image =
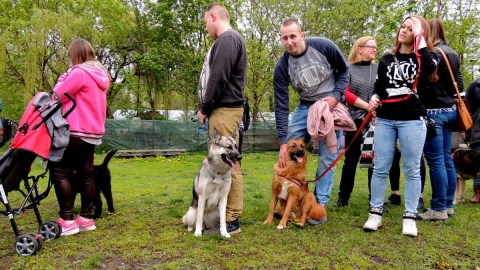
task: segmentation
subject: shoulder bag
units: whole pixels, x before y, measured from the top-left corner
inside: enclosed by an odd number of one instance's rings
[[[442,49],[437,47],[436,49],[438,49],[443,56],[444,58],[450,73],[452,81],[456,91],[458,100],[457,101],[458,112],[457,121],[457,131],[465,131],[470,129],[473,125],[473,121],[471,115],[469,111],[468,104],[462,98],[458,89],[457,83],[454,76],[448,59],[446,55]]]

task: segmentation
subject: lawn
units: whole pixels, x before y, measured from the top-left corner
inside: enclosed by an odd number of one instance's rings
[[[227,239],[217,236],[194,237],[181,222],[181,218],[188,208],[191,201],[191,186],[205,153],[192,153],[170,158],[160,157],[154,158],[112,159],[110,166],[113,178],[112,182],[116,212],[108,214],[105,203],[103,216],[96,221],[97,230],[60,238],[44,243],[42,249],[34,256],[22,257],[13,252],[14,234],[7,217],[0,221],[0,269],[480,269],[480,245],[478,236],[480,231],[480,205],[465,203],[456,206],[456,216],[444,222],[417,222],[419,236],[413,239],[401,235],[403,206],[390,206],[384,216],[384,225],[378,232],[365,233],[361,228],[368,216],[367,169],[358,169],[355,189],[347,207],[335,208],[342,164],[342,159],[337,167],[332,198],[328,206],[328,221],[325,225],[298,227],[291,223],[282,231],[276,230],[277,220],[272,225],[263,225],[268,213],[270,194],[270,184],[274,165],[278,158],[278,152],[246,153],[242,162],[244,173],[244,200],[245,208],[240,220],[242,232]],[[53,189],[49,196],[40,203],[40,211],[44,220],[58,219],[58,207]],[[38,230],[33,211],[27,210],[23,216],[14,216],[22,233]],[[313,179],[317,160],[310,155],[308,179]],[[19,199],[18,192],[10,192],[9,199],[15,207]],[[38,160],[33,163],[32,173],[42,172]],[[466,198],[470,198],[472,194],[472,181],[467,183]],[[425,193],[426,203],[429,206],[430,186],[427,182]],[[106,154],[97,154],[95,163],[100,163]],[[47,180],[41,181],[40,189],[44,189]],[[79,198],[75,210],[79,211]]]

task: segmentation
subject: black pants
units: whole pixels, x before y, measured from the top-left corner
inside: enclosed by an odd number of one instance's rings
[[[59,213],[60,217],[65,220],[73,220],[73,190],[77,190],[81,195],[81,210],[80,215],[86,218],[93,219],[95,188],[93,178],[93,173],[94,153],[95,145],[88,143],[77,137],[71,137],[62,159],[59,163],[49,163],[50,175],[52,179],[60,210]]]

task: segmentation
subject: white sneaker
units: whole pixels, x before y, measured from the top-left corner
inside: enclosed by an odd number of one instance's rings
[[[418,231],[416,225],[416,214],[412,213],[405,213],[403,217],[403,225],[402,234],[406,236],[415,237],[418,235]]]
[[[383,209],[381,208],[372,208],[369,214],[369,217],[366,223],[364,224],[363,229],[366,231],[377,231],[380,226],[381,228],[382,224],[382,219]]]

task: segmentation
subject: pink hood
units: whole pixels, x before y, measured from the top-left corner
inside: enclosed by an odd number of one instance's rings
[[[63,103],[63,111],[67,111],[72,105],[72,102],[63,94],[68,93],[73,96],[76,101],[77,105],[75,109],[66,119],[70,125],[71,131],[71,136],[99,139],[102,137],[105,131],[106,107],[106,94],[110,84],[110,76],[106,69],[97,61],[91,61],[79,65],[75,65],[70,71],[60,76],[57,83],[53,89],[60,97]]]

